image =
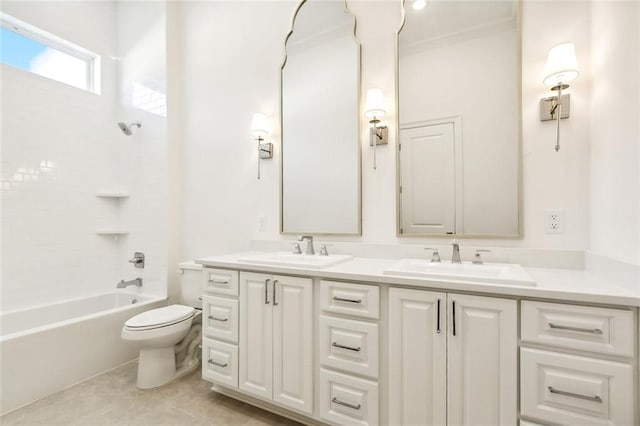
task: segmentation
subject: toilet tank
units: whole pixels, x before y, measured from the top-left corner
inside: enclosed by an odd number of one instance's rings
[[[194,307],[200,309],[202,308],[202,280],[201,276],[202,272],[202,265],[196,264],[192,261],[187,261],[179,264],[181,291],[181,304]]]

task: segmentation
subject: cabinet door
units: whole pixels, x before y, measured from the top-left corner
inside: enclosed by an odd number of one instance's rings
[[[449,323],[448,328],[448,422],[453,425],[513,425],[517,423],[517,301],[502,299],[452,294],[448,294]]]
[[[415,290],[391,288],[389,294],[389,425],[446,425],[446,294]]]
[[[273,276],[273,334],[274,356],[273,372],[274,376],[274,386],[273,399],[284,405],[305,413],[311,414],[313,410],[313,322],[312,279],[280,276]]]
[[[240,319],[239,376],[239,385],[240,389],[263,398],[271,399],[273,387],[272,364],[272,308],[271,275],[240,272]]]

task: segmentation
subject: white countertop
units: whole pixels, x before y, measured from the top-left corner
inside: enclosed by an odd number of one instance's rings
[[[608,278],[583,270],[531,268],[524,268],[536,280],[536,286],[527,286],[492,284],[482,284],[463,281],[405,277],[385,275],[384,271],[396,263],[398,259],[362,258],[355,258],[349,261],[322,269],[313,269],[297,267],[259,265],[237,260],[247,258],[260,254],[260,252],[242,252],[196,259],[196,263],[211,267],[311,277],[349,281],[392,284],[438,290],[477,293],[568,301],[640,307],[640,283],[634,280],[627,280]]]

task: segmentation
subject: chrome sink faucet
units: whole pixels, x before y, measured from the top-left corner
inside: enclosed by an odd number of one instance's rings
[[[462,263],[460,255],[460,251],[459,244],[458,240],[453,240],[452,243],[453,250],[452,253],[451,263],[454,264],[460,264]]]
[[[300,236],[297,240],[302,242],[307,241],[305,253],[307,255],[315,255],[315,252],[313,244],[313,236]]]

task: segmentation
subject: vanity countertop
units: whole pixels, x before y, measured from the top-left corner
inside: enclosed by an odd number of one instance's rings
[[[348,281],[391,284],[441,290],[523,297],[602,304],[640,307],[640,283],[633,280],[619,280],[611,279],[583,270],[532,268],[524,268],[536,282],[536,286],[507,285],[503,284],[483,284],[458,280],[450,280],[404,277],[387,275],[383,272],[396,263],[398,259],[362,258],[354,258],[349,261],[322,269],[312,269],[299,267],[259,265],[238,260],[257,256],[260,252],[243,252],[195,259],[197,263],[210,267],[302,276]]]

